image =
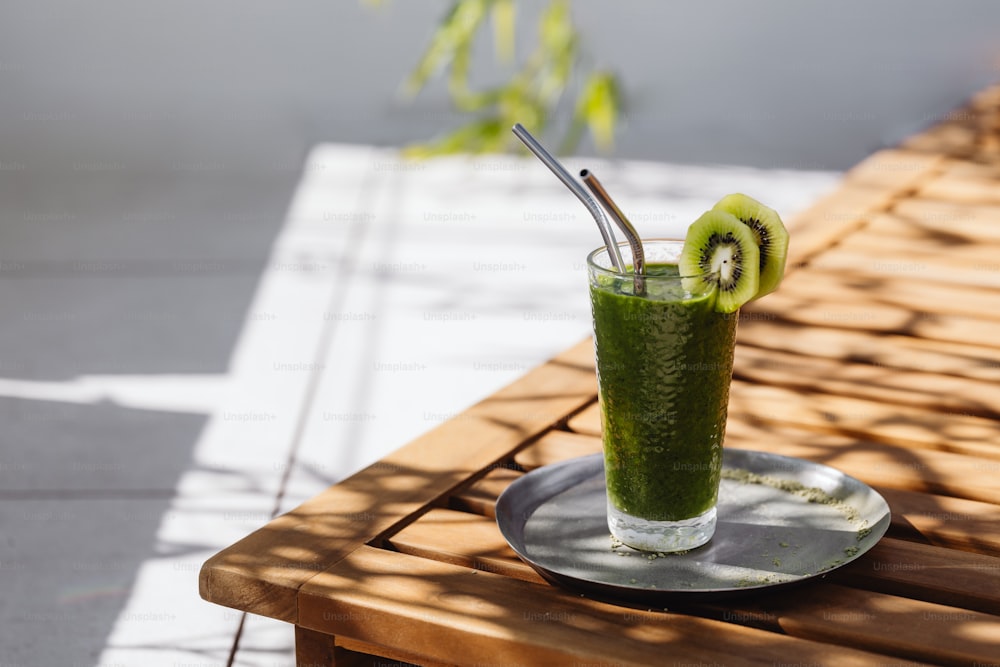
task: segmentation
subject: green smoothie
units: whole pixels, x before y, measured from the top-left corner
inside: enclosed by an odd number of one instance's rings
[[[676,264],[651,263],[646,266],[646,294],[636,297],[632,277],[591,269],[591,294],[603,432],[605,467],[609,503],[625,514],[652,521],[676,521],[697,517],[716,506],[738,313],[725,314],[715,311],[715,293],[692,295],[683,289]]]

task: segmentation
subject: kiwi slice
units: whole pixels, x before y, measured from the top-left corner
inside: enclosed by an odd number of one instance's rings
[[[692,292],[703,292],[706,283],[717,289],[716,310],[726,313],[734,312],[757,294],[759,287],[759,252],[756,240],[750,228],[733,215],[724,211],[712,209],[699,217],[688,229],[678,266],[682,276],[689,276],[684,286]]]
[[[720,200],[713,209],[728,212],[736,217],[751,229],[756,239],[760,256],[758,293],[752,298],[756,299],[777,289],[783,277],[788,249],[789,235],[779,216],[774,210],[743,194],[736,193],[728,195]]]

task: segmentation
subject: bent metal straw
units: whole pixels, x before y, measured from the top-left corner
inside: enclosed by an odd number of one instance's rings
[[[645,261],[643,248],[638,233],[613,200],[593,173],[584,168],[580,173],[581,178],[626,236],[632,253],[634,280],[634,290],[636,295],[643,295],[645,291]]]
[[[609,252],[609,256],[616,271],[624,274],[624,265],[613,230],[600,206],[590,195],[568,172],[521,124],[517,123],[513,126],[512,131],[580,200],[588,209],[594,218]]]

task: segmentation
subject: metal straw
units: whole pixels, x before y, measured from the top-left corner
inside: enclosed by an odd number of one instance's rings
[[[519,123],[513,126],[512,131],[581,201],[588,209],[596,221],[604,241],[608,249],[611,262],[615,270],[619,273],[624,273],[624,263],[620,254],[613,230],[600,206],[593,198],[547,150]]]
[[[645,283],[644,279],[645,269],[644,251],[638,234],[634,227],[609,195],[595,175],[587,169],[583,169],[580,173],[580,177],[603,206],[625,235],[632,250],[635,295],[645,295]]]

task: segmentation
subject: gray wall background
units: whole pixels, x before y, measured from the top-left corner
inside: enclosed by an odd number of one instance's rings
[[[4,0],[0,6],[0,160],[54,169],[74,160],[120,162],[129,167],[184,163],[294,170],[307,147],[318,141],[337,141],[396,145],[430,136],[455,124],[440,85],[408,105],[394,95],[449,2],[388,0],[378,9],[354,0],[240,0],[148,2],[105,0],[84,3],[61,0]],[[1000,5],[989,1],[897,0],[825,2],[806,0],[671,2],[644,0],[617,3],[577,0],[572,8],[585,36],[586,61],[621,73],[631,102],[617,152],[620,157],[686,162],[843,169],[948,111],[954,104],[996,77],[1000,46]],[[530,38],[541,1],[521,2],[521,38]],[[479,67],[484,82],[493,76],[486,48]]]

